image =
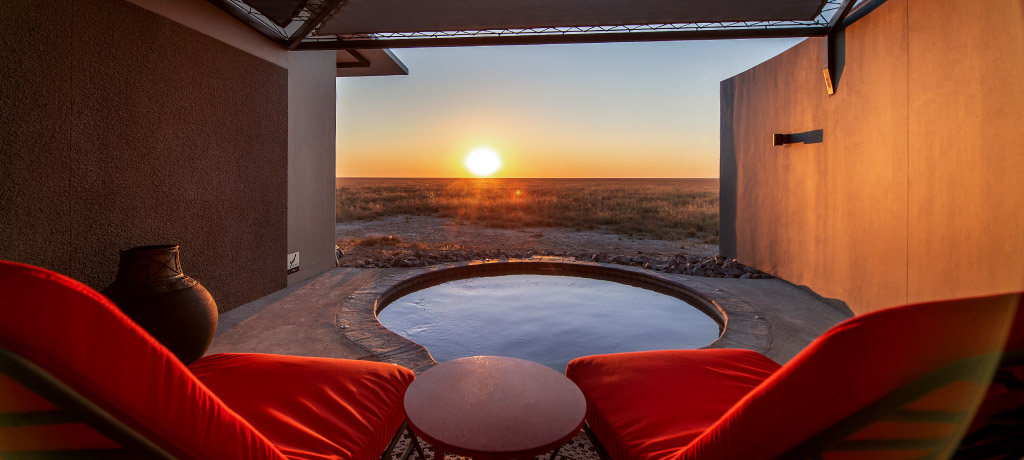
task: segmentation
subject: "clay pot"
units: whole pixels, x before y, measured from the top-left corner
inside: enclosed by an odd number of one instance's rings
[[[158,245],[137,247],[121,251],[117,276],[114,282],[100,292],[116,304],[120,309],[171,351],[184,363],[188,364],[202,357],[212,341],[216,328],[218,316],[216,304],[209,292],[196,280],[185,275],[181,268],[178,245]]]

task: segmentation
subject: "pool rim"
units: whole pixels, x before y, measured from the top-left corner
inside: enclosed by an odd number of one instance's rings
[[[726,318],[725,312],[708,300],[701,297],[691,290],[680,284],[652,277],[647,274],[596,265],[588,265],[576,263],[554,262],[511,261],[507,263],[469,265],[424,273],[408,278],[386,290],[377,300],[374,306],[374,314],[377,315],[393,302],[411,293],[452,281],[476,278],[521,275],[567,276],[613,282],[643,289],[651,290],[680,300],[708,316],[718,325],[720,338],[725,328]]]
[[[703,312],[720,325],[719,339],[701,348],[743,348],[766,353],[771,344],[767,321],[745,301],[699,281],[699,277],[662,273],[635,267],[579,261],[563,257],[535,257],[527,259],[477,260],[410,269],[374,282],[358,290],[343,301],[336,314],[335,325],[342,335],[367,351],[370,359],[396,362],[419,373],[438,364],[425,347],[383,326],[376,315],[389,304],[407,294],[449,281],[478,277],[530,274],[573,276],[611,281],[651,290],[678,298]]]

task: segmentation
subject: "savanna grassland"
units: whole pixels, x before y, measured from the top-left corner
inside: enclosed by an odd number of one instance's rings
[[[390,178],[337,178],[336,183],[336,217],[338,222],[369,220],[398,215],[445,217],[462,223],[496,228],[559,227],[580,230],[602,230],[630,237],[669,240],[699,238],[707,243],[717,244],[719,228],[718,213],[719,196],[717,179],[412,179]]]

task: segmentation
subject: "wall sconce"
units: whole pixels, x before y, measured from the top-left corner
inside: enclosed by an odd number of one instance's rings
[[[799,133],[785,134],[776,133],[772,135],[772,142],[773,146],[779,146],[789,144],[803,143],[804,144],[815,144],[823,142],[823,129],[808,131]]]

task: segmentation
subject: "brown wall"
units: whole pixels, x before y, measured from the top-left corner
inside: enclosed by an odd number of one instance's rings
[[[100,289],[114,280],[119,250],[130,246],[180,242],[184,270],[209,289],[223,311],[285,287],[286,276],[281,255],[286,253],[288,138],[287,110],[288,78],[287,70],[121,0],[40,3],[21,0],[0,2],[0,46],[3,50],[0,124],[0,258],[51,268]]]
[[[848,27],[842,41],[842,71],[835,96],[825,94],[821,38],[808,39],[773,59],[722,83],[722,252],[829,298],[840,299],[858,314],[908,302],[1024,289],[1024,198],[1020,178],[1024,173],[1024,92],[1019,82],[1024,75],[1024,18],[1021,1],[889,0]],[[821,142],[772,147],[772,133],[797,133],[821,130]]]

